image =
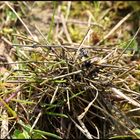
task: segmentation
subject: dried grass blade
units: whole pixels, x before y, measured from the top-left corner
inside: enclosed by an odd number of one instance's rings
[[[113,92],[114,93],[122,97],[128,101],[133,105],[139,107],[140,107],[140,104],[134,100],[124,94],[119,90],[115,88],[111,88],[111,89]]]
[[[3,121],[2,119],[1,130],[1,136],[0,134],[1,139],[5,139],[7,137],[8,133],[8,115],[6,110],[3,110],[2,115],[2,117]]]
[[[33,35],[27,26],[20,17],[17,13],[9,3],[10,2],[5,2],[6,5],[10,8],[20,21],[28,32],[34,40],[35,40]]]
[[[104,36],[104,37],[101,41],[97,43],[97,47],[99,45],[105,40],[113,33],[127,20],[133,13],[132,11],[131,13],[129,13],[121,20],[114,26],[108,34]]]
[[[90,84],[92,87],[93,88],[96,90],[96,96],[95,97],[88,105],[84,110],[84,112],[80,114],[77,118],[79,119],[77,120],[81,120],[85,115],[88,111],[89,109],[97,98],[99,93],[98,94],[98,89],[92,84],[90,82]]]

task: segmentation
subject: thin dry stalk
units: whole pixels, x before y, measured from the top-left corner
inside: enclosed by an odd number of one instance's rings
[[[97,136],[93,136],[93,135],[91,136],[95,139],[100,139],[100,135],[98,127],[97,127],[93,121],[90,121],[87,117],[87,121],[91,124],[93,125],[96,130],[97,134]]]
[[[77,118],[79,119],[77,120],[82,120],[84,116],[85,116],[89,109],[95,101],[97,99],[99,92],[98,94],[98,90],[91,82],[90,85],[93,89],[97,90],[96,91],[96,96],[95,97],[88,105],[84,110],[84,112],[80,114]]]
[[[79,24],[85,26],[87,26],[88,22],[84,21],[82,21],[75,19],[68,19],[67,22],[67,24]],[[96,26],[104,30],[103,26],[100,24],[95,22],[91,22],[91,26]],[[59,23],[62,23],[61,18],[59,16],[55,16],[55,20]]]
[[[63,75],[58,76],[51,79],[48,79],[48,78],[41,83],[40,85],[42,85],[46,83],[47,82],[49,81],[47,80],[55,80],[69,76],[77,74],[82,72],[82,70],[79,70],[77,71]]]
[[[9,131],[8,133],[9,130],[8,125],[9,123],[8,118],[8,114],[6,110],[3,110],[2,113],[2,117],[3,121],[2,119],[1,130],[1,137],[0,135],[1,139],[5,139],[8,135]]]
[[[56,22],[55,34],[54,34],[55,36],[54,39],[55,37],[58,42],[58,33],[60,28],[58,20]],[[57,11],[57,15],[60,16],[61,14],[61,5],[59,5]]]
[[[12,46],[12,42],[11,42],[8,40],[3,36],[0,38],[7,44],[11,46]]]
[[[69,123],[67,131],[66,138],[67,140],[70,136],[70,132],[72,123]]]
[[[43,38],[45,40],[46,44],[50,44],[49,43],[47,39],[43,34],[40,29],[39,29],[37,25],[35,25],[35,27],[40,34]]]
[[[78,118],[78,120],[81,126],[82,127],[85,134],[88,139],[92,139],[93,137],[92,136],[86,127],[82,120]]]
[[[69,117],[71,120],[80,131],[89,139],[92,139],[92,137],[90,133],[87,133],[87,130],[85,133],[85,130],[79,125],[69,116]]]
[[[133,91],[129,89],[121,88],[121,89],[130,93],[131,93],[135,94],[139,96],[140,94],[139,92]]]
[[[121,57],[126,51],[130,46],[131,44],[138,34],[140,30],[140,26],[131,40],[126,47],[121,53],[118,57],[118,59],[114,62],[117,63]]]
[[[119,75],[117,75],[119,76],[115,78],[119,78],[130,72],[138,66],[134,66],[130,68],[126,71]]]
[[[90,27],[91,27],[91,15],[89,15],[88,23],[87,26]],[[90,34],[88,34],[88,44],[90,44]],[[92,31],[91,30],[91,32],[92,32]]]
[[[59,88],[59,85],[58,85],[55,90],[51,100],[50,103],[51,104],[55,101],[55,97]]]
[[[90,31],[91,31],[91,27],[89,27],[82,41],[79,46],[77,52],[76,50],[75,60],[74,58],[74,63],[75,63],[78,57],[80,50],[82,47],[82,46],[87,38]]]
[[[134,100],[124,94],[119,90],[115,88],[111,88],[111,89],[113,92],[114,93],[122,97],[128,101],[128,102],[137,107],[140,107],[140,104]]]
[[[69,1],[68,4],[66,13],[65,20],[67,22],[70,12],[71,5],[71,1]]]
[[[118,119],[117,118],[113,116],[105,110],[96,105],[92,104],[92,106],[96,108],[97,109],[98,109],[103,112],[109,117],[113,120],[115,120],[113,121],[120,125],[127,130],[133,135],[137,138],[139,139],[140,137],[138,135],[125,125],[124,125],[122,121],[118,121]],[[80,97],[78,97],[79,99],[84,101],[84,102],[88,103],[88,101]]]
[[[69,43],[72,43],[72,41],[69,33],[67,27],[65,19],[62,13],[61,14],[61,18],[63,26],[64,32],[66,36]]]
[[[17,13],[9,3],[10,2],[5,2],[6,5],[10,8],[20,21],[28,32],[34,40],[35,40],[33,35],[27,26],[20,17]]]
[[[70,90],[66,89],[67,97],[67,101],[68,109],[70,112],[70,102],[69,95],[69,91]]]
[[[99,45],[104,41],[112,34],[126,21],[131,15],[132,17],[133,12],[132,12],[128,14],[121,20],[111,29],[113,30],[109,30],[111,31],[106,35],[105,35],[103,39],[96,44],[98,46]]]
[[[30,133],[32,133],[33,129],[36,125],[38,121],[42,114],[42,112],[41,112],[37,115],[36,119],[33,124],[30,130]]]

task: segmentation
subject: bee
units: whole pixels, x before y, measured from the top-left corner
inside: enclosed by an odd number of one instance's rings
[[[90,60],[86,60],[89,56],[88,56],[88,51],[85,49],[82,48],[82,49],[80,49],[80,58],[81,58],[81,60],[82,60],[83,64],[82,64],[82,67],[86,67],[86,68],[89,68],[91,66],[91,61]],[[86,61],[85,60],[86,60]]]
[[[80,56],[81,58],[84,57],[88,58],[88,51],[82,48],[81,50],[80,48]]]

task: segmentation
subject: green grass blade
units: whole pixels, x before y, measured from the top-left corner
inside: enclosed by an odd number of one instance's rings
[[[54,18],[56,11],[57,2],[55,1],[53,1],[54,9],[52,18],[51,22],[50,27],[47,38],[48,42],[50,42],[51,34],[52,28],[53,30],[54,22]]]
[[[13,116],[15,119],[17,116],[16,112],[11,109],[8,104],[5,103],[1,97],[0,98],[0,102],[4,103],[3,104],[7,109]]]
[[[65,118],[68,118],[68,116],[64,114],[60,113],[49,112],[45,112],[45,114],[52,115],[53,116],[57,116]]]
[[[13,101],[25,104],[37,104],[35,102],[23,100],[15,99],[10,99]]]
[[[33,131],[33,133],[37,133],[41,135],[46,135],[50,137],[52,137],[58,139],[63,139],[61,137],[55,134],[48,132],[43,131],[41,130],[33,129],[32,133]],[[32,126],[27,125],[26,126],[22,120],[19,120],[18,122],[22,127],[28,131],[29,134],[31,127]]]

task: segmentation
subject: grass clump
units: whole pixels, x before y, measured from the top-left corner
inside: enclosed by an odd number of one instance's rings
[[[58,139],[63,138],[86,138],[91,139],[108,138],[112,139],[119,138],[139,138],[139,119],[136,113],[140,106],[139,101],[139,64],[137,60],[133,58],[138,50],[138,46],[137,37],[139,33],[139,27],[133,35],[126,29],[125,34],[123,28],[119,27],[125,27],[123,23],[128,26],[126,21],[133,15],[131,11],[119,20],[112,21],[117,11],[109,7],[113,2],[93,2],[89,5],[90,2],[53,2],[51,7],[46,22],[43,21],[44,15],[42,11],[42,17],[38,22],[37,13],[33,13],[32,9],[36,4],[45,11],[45,6],[35,2],[20,2],[16,3],[6,2],[0,4],[6,8],[8,13],[2,8],[3,15],[2,20],[6,16],[11,16],[14,27],[6,26],[10,31],[5,30],[4,25],[0,34],[0,44],[3,51],[0,51],[1,60],[0,67],[1,73],[0,90],[1,124],[2,138],[20,138],[27,139],[54,138]],[[31,11],[32,19],[24,14],[26,10]],[[18,5],[22,5],[22,13],[18,15],[18,10],[20,11]],[[46,32],[46,26],[48,27],[47,36],[45,36]],[[105,6],[107,8],[106,12],[103,11]],[[5,125],[7,130],[2,131]],[[110,16],[110,11],[115,14]],[[35,22],[31,23],[34,18]],[[14,6],[18,6],[17,10]],[[42,26],[44,24],[44,31]],[[41,26],[37,23],[40,22]]]

